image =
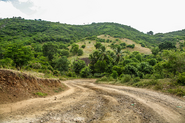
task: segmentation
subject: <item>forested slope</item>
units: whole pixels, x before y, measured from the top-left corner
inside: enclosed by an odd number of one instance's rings
[[[39,43],[51,41],[61,42],[72,43],[86,37],[88,37],[91,39],[96,36],[103,34],[106,34],[112,36],[116,38],[127,38],[132,40],[138,42],[138,41],[143,42],[149,46],[152,46],[160,43],[164,41],[177,41],[177,39],[183,39],[184,41],[185,37],[184,30],[165,34],[160,33],[155,35],[151,35],[145,34],[129,26],[119,24],[115,23],[94,23],[87,25],[75,25],[63,24],[56,22],[43,21],[39,19],[40,20],[26,20],[22,18],[18,17],[14,17],[16,18],[5,19],[1,19],[0,22],[0,41],[20,41],[22,40],[25,44],[29,44],[35,42],[39,42]]]

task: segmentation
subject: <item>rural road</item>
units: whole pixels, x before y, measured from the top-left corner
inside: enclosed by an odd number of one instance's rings
[[[185,123],[185,100],[156,92],[145,89],[141,89],[137,88],[121,86],[101,84],[94,84],[95,80],[87,79],[80,79],[76,80],[70,80],[62,82],[67,85],[70,89],[56,95],[44,98],[37,98],[21,101],[16,103],[8,104],[0,104],[0,123],[77,123],[75,122],[84,123]]]

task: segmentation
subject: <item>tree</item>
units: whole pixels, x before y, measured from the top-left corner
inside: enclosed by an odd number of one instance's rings
[[[157,47],[153,48],[152,48],[151,52],[152,50],[152,54],[154,54],[156,56],[159,52],[159,48]]]
[[[78,56],[82,56],[83,55],[83,51],[84,50],[80,49],[78,51]]]
[[[49,61],[53,61],[51,60],[55,57],[54,56],[57,52],[58,46],[50,42],[49,42],[45,44],[44,44],[42,48],[43,50],[43,55],[48,57]]]
[[[68,60],[66,56],[62,56],[62,57],[56,60],[55,70],[56,69],[60,71],[60,72],[64,71],[68,71],[69,66],[70,62]]]
[[[133,45],[127,45],[128,48],[132,48],[132,50],[135,46],[135,44],[131,44]]]
[[[86,46],[87,45],[82,45],[81,48],[85,48]]]
[[[86,66],[87,67],[82,68],[82,70],[80,72],[80,76],[84,78],[85,78],[91,75],[91,69],[90,68]]]
[[[175,49],[176,48],[175,44],[171,43],[173,42],[165,41],[167,42],[164,42],[160,44],[159,43],[159,47],[160,51],[165,49],[169,50],[170,49]]]
[[[117,79],[118,75],[117,71],[113,71],[111,75],[114,79]]]
[[[149,65],[154,66],[157,62],[157,60],[153,58],[148,60],[147,60],[149,64]]]
[[[124,68],[124,73],[127,74],[131,74],[131,77],[133,75],[138,76],[138,72],[137,74],[138,70],[137,68],[133,66],[128,64],[128,66],[127,64]]]
[[[76,55],[77,54],[79,49],[79,45],[75,44],[72,44],[71,53],[72,51],[73,55]]]
[[[86,66],[85,61],[81,60],[75,60],[73,63],[72,67],[74,72],[78,74],[79,74],[83,67],[84,68]]]
[[[62,49],[68,49],[66,45],[64,44],[60,44],[59,48]]]
[[[5,53],[5,57],[7,58],[11,58],[15,64],[17,69],[19,67],[21,69],[23,65],[27,64],[29,60],[30,61],[33,57],[33,55],[31,51],[30,47],[23,46],[22,44],[18,44],[14,43],[14,44],[9,45]]]
[[[62,56],[64,56],[68,57],[69,55],[69,51],[64,49],[60,50],[59,49],[59,54]]]
[[[108,72],[106,70],[108,65],[107,64],[105,60],[101,61],[103,60],[99,60],[95,63],[94,68],[95,66],[95,72],[97,73],[101,73]]]
[[[151,66],[146,62],[142,62],[138,65],[138,69],[139,71],[144,73],[145,74],[152,74],[153,72],[153,67]]]
[[[95,42],[97,43],[94,45],[96,49],[98,49],[103,45],[99,42]]]
[[[153,35],[153,31],[150,31],[146,33],[149,35]]]
[[[119,66],[115,66],[117,65],[113,66],[112,70],[117,72],[119,76],[120,75],[122,74],[122,68]]]

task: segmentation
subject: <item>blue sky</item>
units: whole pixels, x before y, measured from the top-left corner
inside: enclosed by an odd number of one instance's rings
[[[94,22],[112,22],[119,23],[130,26],[136,29],[145,33],[151,30],[155,33],[163,32],[162,33],[180,30],[185,29],[185,18],[184,14],[185,10],[185,0],[0,0],[0,18],[10,18],[14,16],[20,16],[26,19],[40,19],[54,22],[58,22],[70,24],[86,24]]]

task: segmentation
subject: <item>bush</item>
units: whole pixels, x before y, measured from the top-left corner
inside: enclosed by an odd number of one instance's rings
[[[141,80],[139,79],[141,78],[137,77],[132,80],[135,82],[139,82]]]
[[[1,59],[0,62],[0,66],[4,68],[8,68],[12,66],[13,62],[13,60],[9,58],[5,58],[7,59]]]
[[[144,43],[140,43],[141,45],[141,47],[145,47],[146,45]]]
[[[80,72],[80,76],[84,78],[85,78],[91,75],[91,69],[90,68],[86,66],[86,67],[83,68]]]
[[[146,87],[151,85],[155,85],[159,84],[158,80],[150,80],[152,81],[147,82],[149,81],[142,82],[138,82],[134,84],[133,85],[133,86],[142,87]]]
[[[123,75],[125,76],[121,79],[121,83],[129,82],[131,80],[131,76],[129,75]]]
[[[115,79],[117,79],[118,75],[119,74],[115,71],[112,71],[114,72],[110,75]]]
[[[127,45],[128,48],[132,48],[132,50],[135,46],[135,44],[131,44],[133,45]]]
[[[105,76],[101,78],[100,77],[99,81],[109,81],[109,79]]]
[[[87,45],[82,45],[81,48],[85,48],[86,46]]]
[[[181,85],[185,85],[185,72],[179,74],[177,82]]]
[[[151,75],[152,74],[145,74],[143,78],[146,79],[150,79]]]
[[[60,71],[56,70],[54,70],[53,73],[54,75],[59,76],[60,75]]]
[[[70,77],[76,77],[76,73],[74,72],[69,71],[69,73],[68,71],[66,75]]]
[[[72,66],[75,73],[79,74],[82,69],[86,66],[85,61],[81,60],[76,60],[73,62],[73,66]]]
[[[40,63],[32,63],[31,66],[33,69],[41,69],[42,67]]]
[[[138,71],[138,75],[141,79],[142,77],[143,79],[144,75],[142,72]]]
[[[79,56],[83,55],[83,51],[84,50],[80,49],[78,51],[78,56]]]
[[[168,92],[174,94],[176,94],[178,96],[185,96],[185,89],[181,88],[183,87],[180,88],[181,87],[174,89],[169,89]]]
[[[98,77],[97,78],[104,76],[103,74],[99,73],[94,73],[94,77]]]

